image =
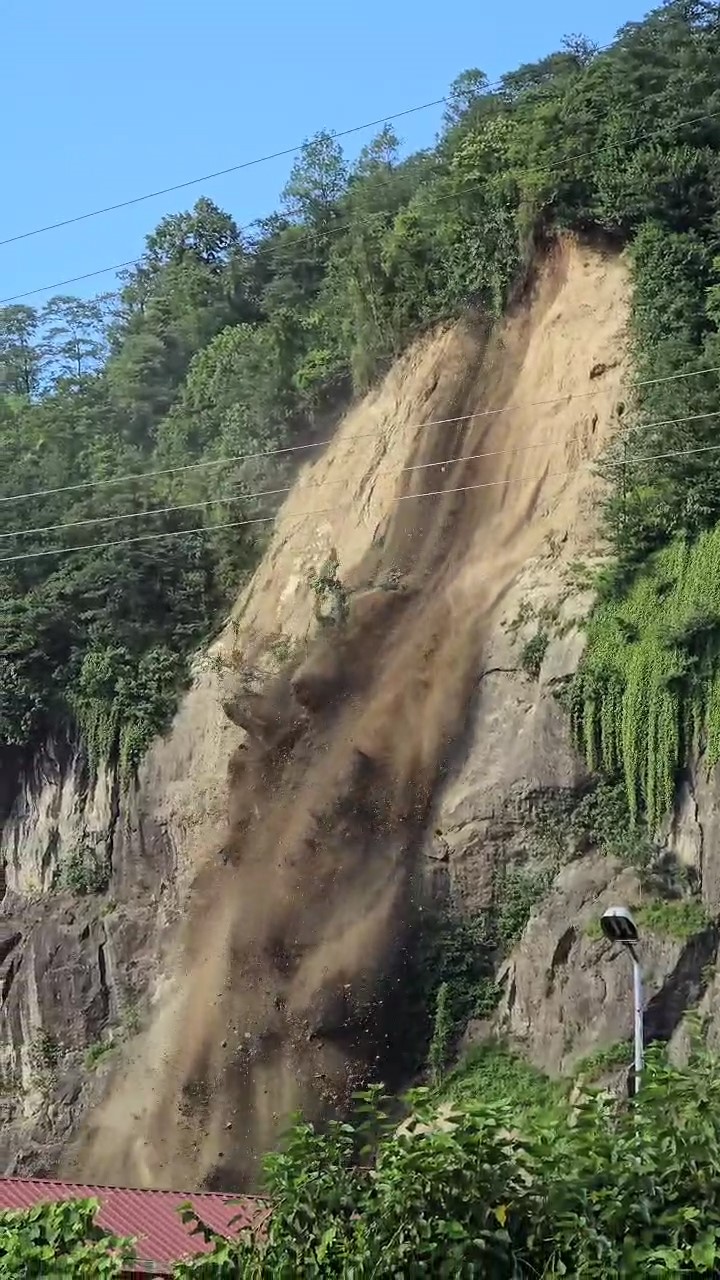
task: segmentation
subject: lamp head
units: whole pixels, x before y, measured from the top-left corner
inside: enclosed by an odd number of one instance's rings
[[[636,923],[628,908],[621,906],[615,906],[607,909],[602,914],[600,923],[604,936],[610,940],[630,944],[637,943],[639,937]]]

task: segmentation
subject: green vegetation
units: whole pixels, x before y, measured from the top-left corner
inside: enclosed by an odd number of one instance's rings
[[[489,1017],[498,1002],[500,991],[494,981],[495,942],[492,936],[490,914],[474,917],[462,917],[449,912],[425,909],[415,932],[415,947],[403,997],[410,1024],[417,1028],[417,1044],[408,1047],[408,1071],[414,1071],[428,1055],[430,1069],[441,1074],[447,1064],[459,1035],[472,1017]]]
[[[436,1084],[443,1078],[460,1036],[469,1020],[491,1018],[502,995],[502,987],[494,980],[497,964],[519,938],[535,906],[546,892],[552,880],[552,871],[508,867],[496,878],[493,907],[475,916],[461,916],[451,911],[425,910],[416,930],[415,950],[405,993],[405,1002],[411,1024],[419,1028],[419,1052],[409,1055],[408,1070],[415,1070],[425,1055],[430,1075]]]
[[[274,1201],[267,1240],[241,1243],[238,1254],[249,1276],[389,1277],[399,1275],[492,1276],[501,1279],[579,1275],[598,1278],[714,1274],[720,1254],[720,1129],[715,1112],[720,1096],[718,1063],[700,1051],[688,1069],[672,1070],[657,1053],[651,1054],[642,1092],[632,1105],[595,1092],[585,1092],[562,1118],[559,1108],[571,1105],[552,1097],[529,1099],[524,1113],[504,1096],[437,1103],[417,1092],[410,1100],[411,1115],[399,1126],[378,1107],[354,1125],[337,1125],[321,1136],[308,1125],[296,1128],[285,1151],[267,1160],[268,1189]],[[356,1152],[371,1145],[374,1157],[356,1162]],[[530,1078],[524,1084],[530,1093],[539,1086]],[[181,1274],[199,1274],[198,1262]]]
[[[433,1084],[438,1085],[443,1076],[449,1062],[455,1026],[450,1007],[449,987],[446,981],[439,986],[436,998],[433,1032],[428,1053],[428,1066]]]
[[[633,866],[645,873],[652,865],[657,855],[657,850],[650,838],[644,823],[638,819],[633,824],[625,786],[622,782],[601,779],[580,800],[569,817],[574,839],[579,842],[581,848],[587,844],[596,846],[606,855],[618,857],[626,865]]]
[[[549,637],[546,631],[539,629],[523,647],[520,657],[521,666],[534,681],[538,679],[549,641]]]
[[[95,1042],[88,1047],[85,1054],[85,1067],[89,1070],[93,1069],[106,1057],[111,1053],[114,1047],[112,1040],[103,1040]]]
[[[677,539],[651,556],[622,593],[606,595],[590,623],[588,653],[577,680],[577,723],[590,767],[624,774],[631,820],[645,812],[651,828],[657,825],[673,802],[677,771],[692,749],[705,748],[708,766],[720,760],[720,526],[700,534],[694,542]]]
[[[524,868],[506,867],[499,878],[495,892],[495,933],[498,944],[504,951],[508,951],[521,935],[532,913],[533,909],[541,900],[549,888],[552,881],[552,873],[549,869],[533,870]]]
[[[709,917],[703,903],[697,899],[684,898],[649,903],[635,912],[638,926],[648,931],[680,941],[684,941],[703,931],[708,926]]]
[[[480,1051],[462,1076],[450,1077],[441,1100],[425,1089],[410,1094],[403,1122],[377,1089],[360,1096],[355,1117],[317,1131],[310,1124],[296,1124],[282,1150],[266,1158],[266,1175],[271,1214],[265,1231],[233,1242],[213,1236],[187,1206],[182,1215],[211,1241],[212,1251],[177,1265],[175,1280],[232,1280],[293,1280],[297,1276],[331,1280],[388,1280],[395,1276],[491,1276],[496,1280],[528,1280],[532,1277],[586,1276],[591,1279],[716,1275],[720,1259],[720,1062],[700,1046],[696,1035],[690,1065],[672,1069],[658,1049],[650,1051],[641,1093],[631,1102],[585,1088],[572,1098],[500,1049]],[[99,1240],[90,1205],[44,1207],[0,1217],[0,1265],[5,1276],[45,1275],[51,1259],[64,1276],[117,1275],[132,1253],[127,1242]]]
[[[621,1067],[630,1067],[634,1062],[632,1041],[627,1040],[621,1040],[590,1053],[578,1061],[574,1070],[574,1075],[589,1083],[593,1082],[603,1075]]]
[[[634,916],[639,927],[646,931],[678,941],[684,941],[705,930],[710,922],[710,918],[702,902],[695,898],[684,897],[653,901],[634,909]],[[599,917],[592,917],[585,927],[586,936],[594,940],[600,940],[603,936]]]
[[[471,1051],[445,1078],[435,1096],[439,1102],[450,1101],[461,1104],[478,1102],[486,1105],[509,1104],[517,1121],[522,1121],[528,1114],[553,1113],[559,1117],[566,1110],[568,1087],[566,1081],[554,1081],[507,1049],[495,1044],[487,1044]]]
[[[132,1242],[115,1237],[96,1225],[95,1218],[100,1206],[96,1200],[38,1205],[31,1209],[0,1212],[0,1268],[4,1278],[22,1280],[45,1277],[61,1277],[65,1280],[80,1280],[119,1276],[136,1256]]]
[[[62,1046],[56,1037],[43,1028],[34,1033],[28,1045],[29,1071],[29,1087],[43,1096],[49,1096],[56,1082],[58,1070],[63,1056]],[[15,1083],[21,1093],[22,1091],[19,1079]]]
[[[319,571],[311,573],[309,582],[314,596],[314,613],[316,620],[321,627],[341,627],[347,620],[349,609],[349,603],[347,591],[338,575],[339,561],[336,549],[333,547]]]
[[[110,868],[106,852],[88,843],[75,848],[66,858],[59,869],[59,886],[79,896],[85,896],[102,892],[109,886]]]

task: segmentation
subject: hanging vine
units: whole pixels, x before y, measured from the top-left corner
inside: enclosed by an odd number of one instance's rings
[[[678,771],[692,751],[702,752],[709,768],[720,760],[720,530],[719,526],[701,535],[692,546],[679,539],[654,555],[628,590],[618,598],[605,599],[598,606],[590,624],[586,654],[575,681],[573,693],[573,722],[575,735],[590,768],[624,775],[632,822],[644,813],[651,828],[656,827],[672,806]]]

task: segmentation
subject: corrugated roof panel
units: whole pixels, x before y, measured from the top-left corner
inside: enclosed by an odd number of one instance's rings
[[[38,1203],[62,1200],[97,1199],[101,1206],[97,1219],[98,1224],[114,1234],[136,1238],[139,1257],[153,1263],[171,1264],[190,1254],[204,1252],[210,1248],[200,1235],[193,1235],[183,1223],[178,1212],[179,1205],[190,1201],[201,1219],[218,1234],[231,1237],[252,1224],[259,1225],[268,1212],[267,1203],[256,1197],[235,1197],[221,1193],[199,1193],[97,1186],[49,1180],[0,1178],[0,1210],[28,1208]]]

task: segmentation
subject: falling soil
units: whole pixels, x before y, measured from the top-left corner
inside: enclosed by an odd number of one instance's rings
[[[249,664],[277,632],[303,638],[313,615],[306,574],[334,544],[352,607],[345,627],[315,633],[302,658],[253,693],[234,691],[227,710],[247,731],[229,762],[225,832],[192,821],[193,795],[203,781],[186,766],[177,772],[172,794],[173,821],[194,833],[185,850],[190,879],[182,925],[168,943],[165,980],[156,993],[149,1025],[120,1063],[69,1160],[69,1170],[88,1178],[138,1184],[249,1188],[256,1182],[259,1159],[296,1108],[315,1118],[340,1105],[360,1082],[391,1072],[411,1031],[403,1014],[403,971],[423,882],[417,853],[428,811],[451,746],[462,733],[483,665],[483,651],[509,589],[523,567],[553,538],[594,525],[592,461],[609,439],[622,378],[626,280],[620,260],[568,241],[556,247],[507,321],[490,337],[461,324],[424,339],[397,365],[380,388],[346,417],[323,456],[303,473],[280,516],[275,536],[221,648]],[[180,715],[173,737],[188,731],[188,712]]]

